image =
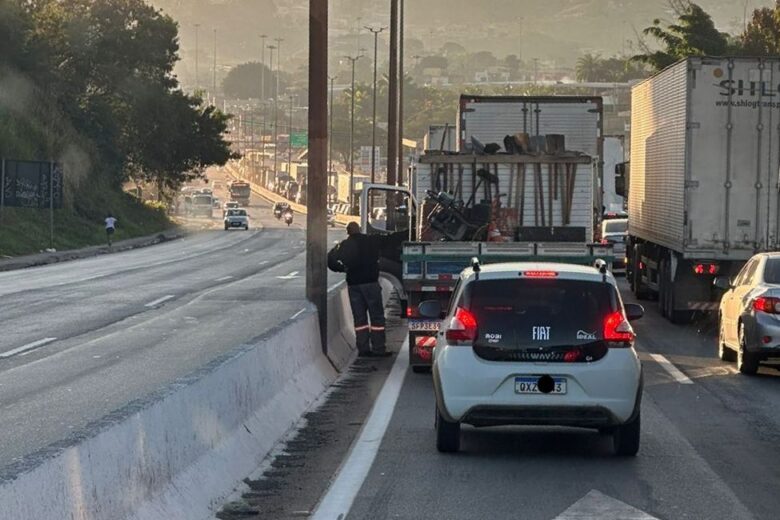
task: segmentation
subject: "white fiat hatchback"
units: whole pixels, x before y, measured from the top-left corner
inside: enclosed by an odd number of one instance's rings
[[[623,305],[614,279],[604,265],[598,268],[556,263],[512,263],[481,266],[476,262],[462,273],[447,311],[443,311],[436,300],[420,304],[420,312],[430,317],[440,317],[446,312],[434,351],[433,374],[436,402],[437,449],[443,452],[454,452],[460,449],[460,428],[462,423],[478,427],[510,425],[542,425],[592,428],[612,435],[615,453],[632,456],[638,452],[640,437],[640,403],[642,391],[642,368],[634,348],[635,334],[628,321],[641,318],[644,312],[642,306],[631,304]]]

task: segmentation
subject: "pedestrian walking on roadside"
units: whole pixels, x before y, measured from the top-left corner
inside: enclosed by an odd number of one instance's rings
[[[385,319],[381,287],[378,282],[379,274],[379,257],[384,237],[378,236],[369,236],[361,233],[359,224],[352,222],[347,227],[348,238],[340,243],[328,253],[328,268],[333,271],[346,273],[349,297],[354,323],[358,355],[362,357],[383,357],[391,354],[386,351]]]
[[[105,226],[108,244],[109,247],[112,246],[112,237],[115,231],[117,220],[110,212],[105,219]]]

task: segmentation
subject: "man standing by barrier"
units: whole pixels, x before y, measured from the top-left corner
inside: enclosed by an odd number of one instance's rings
[[[350,303],[354,321],[358,354],[362,357],[383,357],[392,354],[386,351],[385,320],[381,286],[378,282],[379,274],[379,255],[383,237],[362,234],[358,224],[352,221],[347,227],[348,238],[337,245],[328,253],[328,268],[333,271],[346,273]]]

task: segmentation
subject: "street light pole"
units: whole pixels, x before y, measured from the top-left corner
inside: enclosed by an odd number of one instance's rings
[[[397,175],[397,185],[403,185],[404,173],[403,121],[404,111],[403,105],[404,93],[404,4],[404,0],[399,0],[400,5],[399,14],[399,57],[398,61],[399,73],[398,96],[398,159],[399,163]]]
[[[261,41],[261,50],[260,85],[260,95],[261,111],[265,102],[265,83],[264,79],[265,63],[265,49],[266,47],[265,42],[267,38],[267,35],[261,33],[260,37]]]
[[[200,89],[199,80],[199,29],[202,24],[195,24],[195,83],[195,87],[196,93]]]
[[[328,76],[330,83],[329,117],[328,162],[328,183],[330,186],[330,177],[333,167],[332,161],[333,139],[333,126],[334,104],[334,82],[336,78],[335,76]]]
[[[349,159],[350,184],[349,189],[349,199],[350,213],[351,215],[354,207],[354,135],[355,113],[355,63],[362,57],[361,53],[353,57],[349,55],[345,58],[351,61],[352,68],[351,71],[351,123],[350,136]]]
[[[273,40],[277,42],[276,50],[277,48],[276,57],[276,74],[274,102],[274,142],[275,146],[274,157],[274,172],[275,178],[278,178],[278,156],[277,152],[278,142],[278,108],[279,86],[280,57],[281,53],[281,46],[282,38],[277,37]]]
[[[377,65],[378,35],[387,28],[385,27],[376,28],[369,26],[364,27],[374,35],[374,52],[373,75],[373,105],[372,128],[371,168],[371,182],[376,183],[375,175],[376,167],[375,161],[376,139],[377,111]]]
[[[273,141],[274,147],[273,151],[274,155],[274,164],[273,177],[276,185],[278,181],[277,162],[277,140],[276,117],[276,98],[274,95],[274,113],[273,136]],[[270,57],[270,70],[273,76],[273,59],[274,51],[277,47],[273,45],[268,46]]]
[[[292,146],[292,135],[293,117],[293,113],[294,97],[292,94],[289,96],[290,102],[289,120],[288,139],[288,160],[287,175],[289,176],[291,173]]]
[[[217,84],[216,74],[217,60],[217,30],[216,28],[213,30],[214,36],[213,62],[212,95],[214,98],[215,104],[216,106]]]
[[[391,0],[390,27],[389,79],[388,92],[389,99],[388,106],[388,138],[387,161],[387,184],[394,186],[397,182],[398,150],[398,0]]]

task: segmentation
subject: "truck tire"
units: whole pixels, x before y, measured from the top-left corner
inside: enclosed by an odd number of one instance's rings
[[[670,291],[669,290],[670,282],[669,263],[667,259],[662,259],[659,265],[659,281],[658,285],[659,287],[658,302],[659,310],[662,316],[668,318],[670,309],[669,300]]]
[[[647,300],[650,296],[649,291],[642,281],[642,272],[639,265],[641,261],[642,251],[641,245],[636,245],[634,250],[633,265],[633,290],[635,295],[638,300]]]
[[[454,423],[446,421],[442,416],[437,405],[436,410],[436,419],[435,423],[436,435],[436,441],[437,451],[444,453],[454,453],[460,450],[460,423],[456,422]]]

